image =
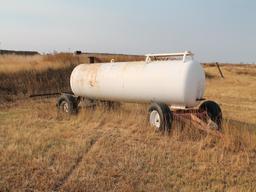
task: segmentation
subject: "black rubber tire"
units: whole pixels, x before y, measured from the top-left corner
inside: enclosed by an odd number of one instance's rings
[[[68,94],[62,94],[57,100],[57,105],[56,103],[58,110],[58,112],[64,113],[66,114],[73,115],[77,114],[78,110],[78,101],[76,97],[72,95]],[[64,110],[64,106],[66,107]]]
[[[157,111],[160,117],[160,127],[158,128],[155,127],[157,132],[161,132],[165,134],[166,133],[168,134],[170,131],[173,119],[172,113],[170,109],[166,104],[162,103],[152,103],[149,108],[148,111],[148,120],[150,123],[150,115],[153,110]]]
[[[215,123],[216,123],[217,127],[217,130],[220,131],[222,130],[222,112],[220,107],[217,103],[213,101],[207,100],[208,101],[204,101],[199,107],[199,112],[204,112],[206,111],[209,118]]]

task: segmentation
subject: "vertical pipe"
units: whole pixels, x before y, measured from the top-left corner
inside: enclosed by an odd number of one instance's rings
[[[91,56],[89,58],[89,63],[91,64],[95,63],[95,57]]]

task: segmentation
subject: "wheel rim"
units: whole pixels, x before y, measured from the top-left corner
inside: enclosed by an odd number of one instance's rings
[[[67,102],[65,100],[64,102],[63,100],[62,105],[63,112],[68,113],[69,113],[69,106]]]
[[[160,115],[158,112],[159,111],[154,110],[150,112],[150,117],[149,119],[150,125],[156,128],[156,130],[159,130],[161,126],[161,122]]]

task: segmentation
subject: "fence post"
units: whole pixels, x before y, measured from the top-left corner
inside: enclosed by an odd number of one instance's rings
[[[222,72],[218,63],[217,61],[216,64],[216,65],[220,74],[223,79],[224,77],[224,76]]]

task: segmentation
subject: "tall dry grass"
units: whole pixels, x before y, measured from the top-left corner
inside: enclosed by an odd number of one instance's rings
[[[256,88],[256,76],[254,75],[256,72],[256,65],[235,66],[237,65],[224,65],[226,66],[221,66],[225,79],[220,78],[217,68],[213,66],[207,67],[204,68],[207,73],[212,78],[208,78],[206,82],[206,86],[205,97],[209,99],[213,99],[222,105],[221,107],[226,118],[238,121],[246,122],[252,124],[256,124]]]
[[[17,73],[23,71],[27,71],[31,70],[40,72],[49,69],[58,69],[68,67],[71,65],[75,65],[83,63],[89,63],[88,57],[95,57],[95,61],[100,63],[105,62],[110,62],[113,58],[115,62],[132,61],[140,61],[145,59],[144,56],[134,56],[113,54],[89,54],[75,55],[71,53],[58,53],[54,54],[39,55],[31,56],[9,55],[0,55],[0,73],[4,73],[6,74],[13,73]]]
[[[172,127],[171,136],[164,136],[155,132],[148,124],[146,118],[147,113],[146,106],[134,104],[123,104],[120,109],[108,111],[103,108],[81,110],[77,117],[67,117],[59,115],[54,108],[55,100],[36,100],[32,101],[20,102],[17,106],[0,113],[0,118],[2,122],[0,126],[1,136],[0,151],[2,155],[0,162],[0,188],[4,191],[13,191],[17,189],[21,191],[82,191],[86,190],[91,191],[232,191],[236,189],[240,191],[253,191],[256,187],[255,180],[256,162],[256,134],[250,130],[230,126],[229,122],[224,123],[224,140],[197,131],[188,125],[181,130],[176,126]]]
[[[72,71],[75,66],[81,63],[85,62],[85,59],[75,55],[67,53],[61,53],[57,54],[54,54],[30,56],[3,55],[0,56],[0,104],[8,102],[17,100],[18,98],[27,97],[33,94],[39,94],[59,92],[70,91],[69,78]]]
[[[32,93],[36,93],[52,91],[62,91],[69,88],[69,76],[76,62],[86,62],[84,57],[79,57],[79,61],[71,55],[49,55],[37,57],[18,57],[13,61],[8,56],[2,64],[6,67],[0,75],[0,101],[6,102],[6,96],[10,96],[13,106],[0,106],[0,191],[82,191],[86,190],[91,191],[256,191],[255,180],[256,163],[255,102],[256,95],[255,88],[256,78],[253,74],[254,68],[227,66],[222,67],[225,79],[219,78],[217,69],[213,67],[204,67],[208,75],[207,82],[206,97],[218,101],[221,105],[225,119],[224,126],[224,134],[222,139],[212,136],[200,131],[189,125],[180,125],[180,122],[175,122],[169,137],[154,132],[147,122],[146,106],[134,104],[124,104],[121,108],[114,111],[107,111],[103,107],[95,110],[82,110],[77,117],[61,117],[55,110],[55,100],[18,100],[23,96],[27,96]],[[29,62],[35,61],[39,63],[35,65]],[[11,63],[8,70],[8,59]]]
[[[71,65],[75,65],[80,63],[83,62],[79,57],[72,54],[66,53],[60,53],[58,54],[54,54],[29,56],[9,55],[0,55],[0,73],[8,74],[11,73],[11,74],[20,72],[25,71],[29,71],[31,70],[40,72],[41,71],[49,69],[58,69],[68,67]]]
[[[88,54],[76,55],[68,53],[60,53],[56,54],[52,54],[31,56],[1,55],[0,56],[0,104],[3,103],[13,101],[21,97],[27,97],[32,94],[39,94],[61,92],[67,92],[71,91],[69,84],[69,78],[72,71],[75,66],[82,63],[88,63],[89,61],[88,57],[92,56],[96,57],[95,62],[110,62],[111,58],[117,61],[134,61],[144,59],[144,57],[138,56],[117,55],[105,54]]]

